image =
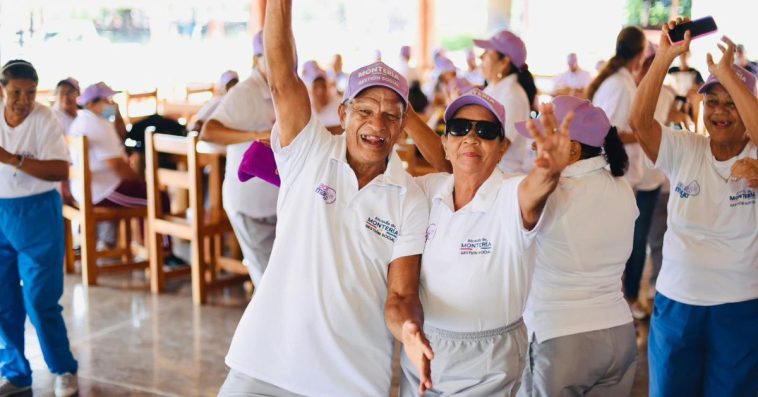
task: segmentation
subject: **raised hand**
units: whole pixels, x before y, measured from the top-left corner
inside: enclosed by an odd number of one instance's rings
[[[434,356],[434,354],[428,341],[425,337],[418,324],[409,320],[404,322],[402,329],[402,343],[406,354],[419,373],[420,384],[419,387],[419,395],[423,395],[428,390],[432,388],[431,373],[430,363]]]
[[[662,26],[662,33],[659,40],[659,46],[657,54],[665,56],[669,61],[673,61],[678,56],[689,51],[690,44],[692,39],[690,31],[685,32],[684,41],[675,44],[670,42],[669,31],[673,29],[677,26],[690,21],[689,18],[682,18],[681,17],[670,21]]]
[[[736,45],[728,37],[724,36],[721,39],[722,43],[716,44],[722,53],[722,57],[718,63],[714,62],[712,54],[709,52],[706,58],[708,66],[709,72],[721,80],[723,79],[724,73],[732,72],[732,66],[734,63],[734,56],[736,49]]]
[[[528,120],[527,124],[527,128],[535,141],[537,152],[534,164],[536,168],[539,168],[545,171],[550,175],[558,175],[568,165],[570,158],[571,141],[569,135],[569,127],[574,116],[573,112],[567,113],[559,128],[554,112],[552,104],[540,104],[540,110],[541,114],[540,119],[542,126],[542,133],[533,119]]]

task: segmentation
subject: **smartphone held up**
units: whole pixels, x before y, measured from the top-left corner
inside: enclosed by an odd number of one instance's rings
[[[691,38],[693,39],[717,32],[718,28],[712,16],[708,16],[699,19],[683,23],[677,26],[669,31],[669,37],[672,43],[676,43],[684,41],[685,32],[689,30],[691,33]]]

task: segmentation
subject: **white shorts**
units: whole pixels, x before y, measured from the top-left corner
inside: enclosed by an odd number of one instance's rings
[[[478,332],[453,332],[425,326],[424,331],[430,343],[435,355],[431,363],[431,374],[433,386],[424,396],[515,396],[519,388],[523,370],[526,364],[527,344],[527,331],[522,319],[509,325],[493,330]],[[400,389],[400,397],[418,397],[419,375],[414,367],[403,351],[401,361],[403,373]]]

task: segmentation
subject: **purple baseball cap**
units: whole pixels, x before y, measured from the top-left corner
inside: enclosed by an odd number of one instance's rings
[[[319,66],[317,62],[313,60],[308,60],[303,65],[302,72],[302,76],[303,80],[308,86],[312,85],[315,80],[319,78],[327,79],[327,73]]]
[[[258,31],[255,35],[253,39],[253,55],[256,56],[262,56],[263,54],[263,31]]]
[[[501,124],[503,127],[505,124],[506,116],[504,106],[499,102],[487,94],[477,88],[473,88],[451,102],[446,109],[444,115],[444,121],[446,122],[454,117],[455,113],[464,106],[471,105],[478,105],[483,107],[492,113]]]
[[[405,45],[400,48],[400,53],[401,57],[408,59],[411,57],[411,47],[406,45]]]
[[[754,96],[758,96],[758,92],[756,88],[756,76],[750,72],[743,68],[738,65],[733,65],[732,68],[736,75]],[[711,74],[703,85],[699,88],[698,93],[703,94],[707,93],[713,86],[720,83],[716,77]]]
[[[455,71],[457,70],[454,63],[448,58],[444,56],[439,56],[434,60],[435,66],[434,72],[436,75],[440,75],[446,72]]]
[[[527,51],[524,43],[519,37],[507,30],[502,30],[497,33],[487,40],[473,40],[474,44],[480,48],[494,50],[509,57],[514,65],[519,68],[523,67],[526,62]]]
[[[221,74],[218,82],[219,86],[224,87],[231,81],[237,79],[235,80],[239,80],[239,76],[237,72],[232,70],[228,70]]]
[[[569,127],[569,131],[570,139],[593,147],[603,147],[606,137],[611,127],[610,123],[605,113],[601,108],[593,106],[590,101],[571,96],[556,96],[553,101],[553,106],[557,122],[561,123],[568,113],[574,111],[574,117]],[[521,135],[531,139],[533,138],[527,128],[527,122],[523,121],[515,123],[515,128]],[[541,124],[535,120],[535,124],[540,132],[544,132]]]
[[[572,67],[577,65],[578,63],[578,59],[576,54],[574,53],[570,53],[567,57],[567,64]]]
[[[64,84],[70,85],[72,87],[78,92],[81,92],[79,83],[79,81],[72,77],[68,77],[62,80],[61,80],[57,83],[56,87],[59,87]]]
[[[407,109],[409,89],[407,81],[402,75],[382,62],[380,61],[361,67],[349,74],[348,84],[343,96],[343,102],[353,99],[359,95],[362,91],[372,87],[384,87],[392,90],[400,96],[404,106],[404,110]]]
[[[103,82],[99,82],[86,87],[85,89],[77,98],[77,105],[84,106],[98,98],[106,99],[111,97],[118,92],[113,90]]]
[[[277,168],[273,151],[269,145],[259,141],[254,141],[248,148],[244,154],[238,169],[238,178],[241,182],[245,182],[254,177],[260,178],[267,182],[279,187],[281,183]]]

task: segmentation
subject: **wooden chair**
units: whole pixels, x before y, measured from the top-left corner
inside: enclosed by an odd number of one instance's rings
[[[221,206],[220,197],[216,190],[220,191],[220,177],[211,177],[210,188],[211,192],[210,207],[206,210],[203,198],[203,185],[202,170],[204,166],[210,165],[214,172],[220,172],[220,154],[202,154],[198,152],[198,133],[192,132],[186,137],[162,134],[146,134],[146,169],[148,184],[148,218],[151,225],[149,240],[151,248],[150,266],[151,276],[151,290],[155,293],[162,292],[166,278],[176,275],[178,271],[166,270],[163,265],[163,252],[159,249],[164,235],[177,237],[189,241],[191,246],[191,271],[193,303],[198,304],[206,303],[208,291],[249,280],[246,267],[238,260],[222,256],[222,239],[225,234],[233,236],[232,228]],[[163,209],[160,197],[160,190],[173,187],[187,190],[189,194],[189,207],[185,214],[172,214],[170,209]],[[178,170],[161,168],[158,163],[158,157],[160,153],[186,157],[186,170]],[[225,277],[218,273],[222,270],[226,272]]]
[[[66,136],[70,151],[79,160],[78,164],[71,166],[69,172],[69,180],[80,180],[83,189],[81,202],[74,204],[63,204],[63,211],[66,241],[65,254],[65,270],[70,273],[75,272],[75,261],[80,258],[83,282],[85,286],[95,285],[99,274],[103,273],[142,270],[148,268],[148,261],[135,259],[136,254],[140,247],[133,246],[132,237],[132,220],[146,219],[147,208],[121,208],[97,207],[92,203],[91,184],[91,173],[89,167],[89,152],[87,136]],[[103,221],[110,221],[117,222],[119,226],[119,239],[116,248],[101,251],[97,250],[96,224]],[[74,251],[74,238],[71,225],[73,221],[77,221],[80,228],[80,239],[81,254],[77,256]],[[120,258],[121,262],[116,264],[110,264],[98,266],[97,260],[107,258]]]
[[[126,110],[124,114],[121,115],[125,117],[127,123],[133,124],[142,119],[150,115],[158,113],[159,104],[157,88],[153,90],[145,92],[126,92]],[[146,104],[152,102],[152,107],[148,108],[144,106]],[[136,111],[140,113],[135,113],[135,104],[136,106]]]
[[[195,83],[189,84],[185,87],[185,101],[189,102],[191,98],[196,96],[201,97],[202,101],[206,101],[212,97],[213,97],[215,90],[213,83]]]

